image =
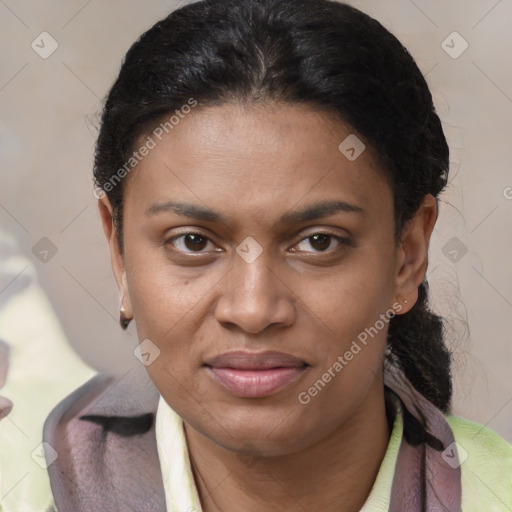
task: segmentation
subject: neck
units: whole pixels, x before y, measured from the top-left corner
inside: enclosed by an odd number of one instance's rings
[[[321,510],[325,512],[358,512],[366,500],[374,483],[389,442],[390,431],[386,414],[384,391],[382,386],[374,386],[363,402],[349,419],[327,438],[299,452],[278,456],[249,458],[223,448],[185,424],[191,462],[203,512],[237,512],[241,510],[249,512],[258,512],[265,510],[270,512],[286,510],[291,512],[309,510]]]

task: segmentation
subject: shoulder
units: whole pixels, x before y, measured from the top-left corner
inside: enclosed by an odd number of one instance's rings
[[[463,498],[462,507],[463,511],[486,512],[510,511],[512,507],[512,445],[491,429],[483,425],[452,414],[446,414],[445,416],[454,434],[461,471]]]
[[[43,435],[47,470],[51,485],[55,508],[62,512],[83,512],[91,510],[112,510],[113,504],[119,505],[119,510],[135,509],[144,512],[160,512],[165,510],[165,501],[155,437],[154,418],[160,394],[149,380],[146,372],[133,369],[122,376],[98,374],[73,392],[55,407],[45,421]]]
[[[475,462],[483,456],[499,468],[512,470],[512,445],[494,431],[486,426],[463,418],[452,414],[447,414],[446,418],[454,433],[455,439],[467,453],[467,461]]]

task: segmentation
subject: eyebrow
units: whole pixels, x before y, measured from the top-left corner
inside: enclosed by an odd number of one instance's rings
[[[334,201],[319,202],[308,206],[300,210],[287,212],[280,217],[278,221],[279,224],[297,224],[303,222],[319,219],[333,215],[339,212],[352,213],[363,213],[364,209],[359,206],[348,203],[344,201]],[[158,203],[153,205],[145,211],[145,216],[151,216],[163,213],[175,214],[197,220],[214,223],[228,223],[230,219],[215,211],[207,208],[192,204],[173,201],[169,201],[165,203]]]

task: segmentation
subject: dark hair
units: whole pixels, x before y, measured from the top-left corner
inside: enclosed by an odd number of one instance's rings
[[[328,0],[205,0],[183,6],[156,24],[136,41],[125,56],[119,75],[106,100],[96,149],[94,173],[97,187],[106,190],[113,209],[119,244],[123,251],[123,185],[105,187],[132,156],[138,138],[146,134],[166,116],[194,100],[203,106],[220,105],[234,101],[253,103],[274,101],[305,104],[333,113],[350,125],[375,152],[389,181],[394,197],[395,237],[398,244],[403,227],[418,209],[425,195],[431,194],[436,198],[446,185],[449,165],[449,149],[426,82],[412,57],[400,42],[377,21],[351,6]],[[387,361],[402,370],[414,387],[443,412],[450,409],[452,390],[449,352],[445,346],[442,319],[429,310],[427,284],[419,286],[419,299],[409,312],[392,318],[389,325]]]

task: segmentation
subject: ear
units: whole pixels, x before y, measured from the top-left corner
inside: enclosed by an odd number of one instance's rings
[[[431,194],[427,194],[415,214],[404,226],[402,235],[397,250],[397,261],[395,281],[395,299],[401,304],[401,308],[396,314],[404,314],[412,308],[418,299],[418,288],[423,280],[428,266],[428,249],[431,235],[438,216],[436,200]]]
[[[98,201],[98,205],[104,231],[110,249],[112,266],[114,274],[121,296],[122,305],[125,309],[127,318],[132,318],[133,316],[126,276],[126,272],[124,258],[119,246],[116,228],[113,219],[113,209],[107,195],[105,193]]]

